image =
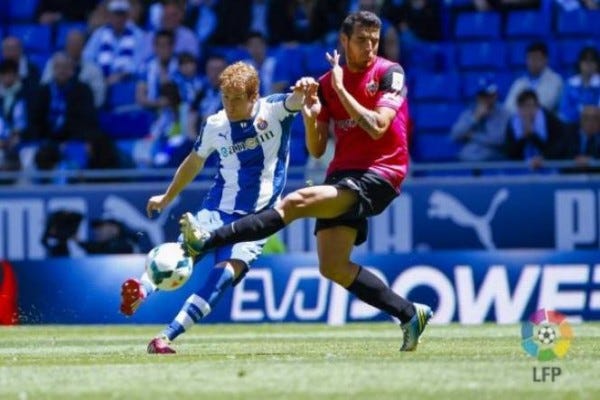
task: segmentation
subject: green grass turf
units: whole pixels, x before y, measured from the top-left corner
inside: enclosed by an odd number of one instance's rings
[[[589,323],[574,325],[575,336],[570,351],[564,360],[542,363],[526,356],[520,346],[520,329],[519,325],[447,326],[429,326],[416,353],[398,353],[401,331],[391,323],[372,324],[353,324],[341,327],[318,325],[273,324],[269,325],[199,325],[176,341],[177,356],[145,355],[146,342],[163,327],[154,326],[26,326],[0,329],[0,399],[275,399],[482,399],[600,399],[600,324]],[[533,366],[558,366],[563,374],[554,382],[533,382]]]

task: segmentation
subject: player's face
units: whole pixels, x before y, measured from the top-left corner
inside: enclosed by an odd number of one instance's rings
[[[343,46],[348,67],[352,70],[362,70],[367,68],[374,62],[377,55],[379,43],[380,30],[376,28],[366,27],[360,25],[356,25],[351,36],[347,37],[344,33],[341,36],[342,47]]]
[[[224,109],[229,120],[233,122],[249,119],[251,118],[253,107],[257,99],[249,98],[245,90],[237,88],[229,88],[227,87],[222,89],[222,101]]]

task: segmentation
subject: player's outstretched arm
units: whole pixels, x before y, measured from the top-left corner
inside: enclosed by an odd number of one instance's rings
[[[310,77],[303,77],[298,79],[294,85],[290,87],[292,94],[285,99],[286,106],[289,110],[298,111],[302,109],[304,102],[305,98],[311,89],[312,88],[318,88],[318,82],[316,82],[314,78]]]
[[[332,68],[331,78],[333,87],[336,92],[341,103],[352,119],[375,140],[380,139],[387,130],[396,114],[396,111],[387,107],[379,107],[374,110],[369,109],[361,105],[346,89],[343,84],[343,71],[339,63],[340,56],[336,49],[332,55],[326,52],[326,57]]]
[[[153,210],[159,212],[172,202],[172,201],[195,177],[201,170],[204,164],[205,160],[192,151],[179,166],[172,180],[165,193],[160,195],[152,196],[148,201],[146,209],[148,217],[152,217]]]

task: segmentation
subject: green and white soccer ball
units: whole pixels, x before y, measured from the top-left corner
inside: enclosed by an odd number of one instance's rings
[[[145,266],[147,274],[153,283],[161,290],[170,291],[178,289],[188,280],[192,273],[194,263],[193,258],[188,256],[179,243],[168,242],[155,247],[149,252],[146,258]]]

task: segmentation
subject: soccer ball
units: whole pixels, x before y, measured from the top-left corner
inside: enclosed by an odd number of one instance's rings
[[[552,344],[556,338],[556,334],[554,329],[550,326],[543,326],[539,328],[538,333],[538,340],[542,343],[546,345]]]
[[[192,273],[194,263],[193,258],[187,255],[179,243],[168,242],[155,247],[149,252],[146,258],[145,266],[147,274],[153,283],[161,290],[170,291],[178,289],[188,280]]]

